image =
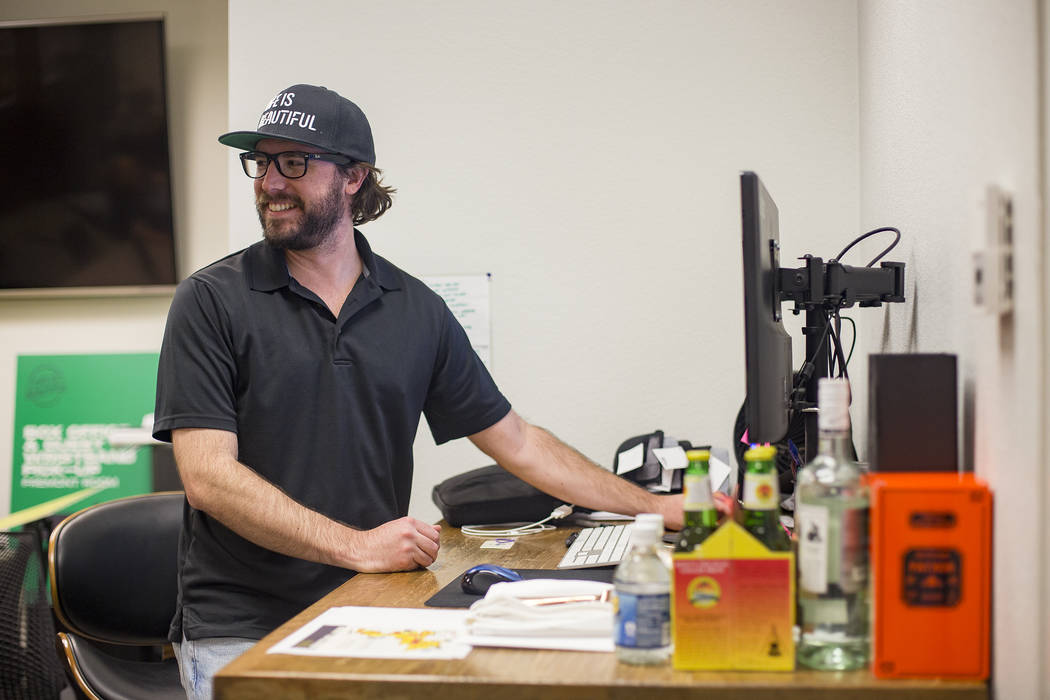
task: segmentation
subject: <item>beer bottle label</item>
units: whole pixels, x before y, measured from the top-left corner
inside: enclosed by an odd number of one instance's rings
[[[692,475],[686,474],[684,478],[684,510],[693,511],[708,510],[714,507],[709,477],[702,475]]]
[[[743,500],[743,508],[750,510],[774,510],[778,508],[779,492],[778,479],[776,473],[746,473],[745,478]]]

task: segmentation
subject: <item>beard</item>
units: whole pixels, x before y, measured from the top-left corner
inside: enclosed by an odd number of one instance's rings
[[[325,194],[314,204],[308,207],[299,196],[292,195],[276,198],[272,198],[264,194],[258,196],[256,204],[257,211],[263,230],[264,239],[274,248],[280,250],[305,250],[318,247],[330,238],[336,226],[348,209],[343,196],[341,179],[334,177],[331,186]],[[267,208],[270,203],[292,203],[301,211],[301,220],[298,224],[291,221],[267,221]]]

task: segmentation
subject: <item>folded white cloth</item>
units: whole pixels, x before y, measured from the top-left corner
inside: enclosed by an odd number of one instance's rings
[[[611,584],[579,580],[534,579],[516,582],[497,583],[490,587],[485,597],[471,605],[466,618],[466,627],[469,634],[478,636],[545,637],[611,637],[613,628],[613,604],[598,599],[612,590]],[[593,600],[536,605],[544,599],[565,598],[593,597]]]

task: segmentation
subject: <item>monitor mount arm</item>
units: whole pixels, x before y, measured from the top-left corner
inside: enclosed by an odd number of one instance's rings
[[[905,264],[901,262],[882,262],[879,268],[846,266],[832,259],[825,264],[820,258],[807,255],[802,258],[805,264],[798,268],[779,268],[775,284],[778,302],[794,301],[792,312],[797,315],[805,311],[806,362],[797,378],[791,398],[791,412],[801,411],[805,412],[806,460],[811,459],[816,454],[818,429],[816,408],[817,388],[820,378],[827,376],[829,345],[827,318],[837,310],[857,305],[861,307],[876,307],[886,303],[904,302]]]

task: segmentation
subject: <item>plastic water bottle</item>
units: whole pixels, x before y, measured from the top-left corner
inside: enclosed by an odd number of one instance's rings
[[[631,664],[664,664],[669,657],[671,648],[670,633],[670,595],[671,573],[659,554],[663,532],[662,516],[647,513],[645,518],[636,519],[632,531],[630,548],[627,555],[617,567],[613,579],[616,598],[615,639],[617,655],[620,661]]]

